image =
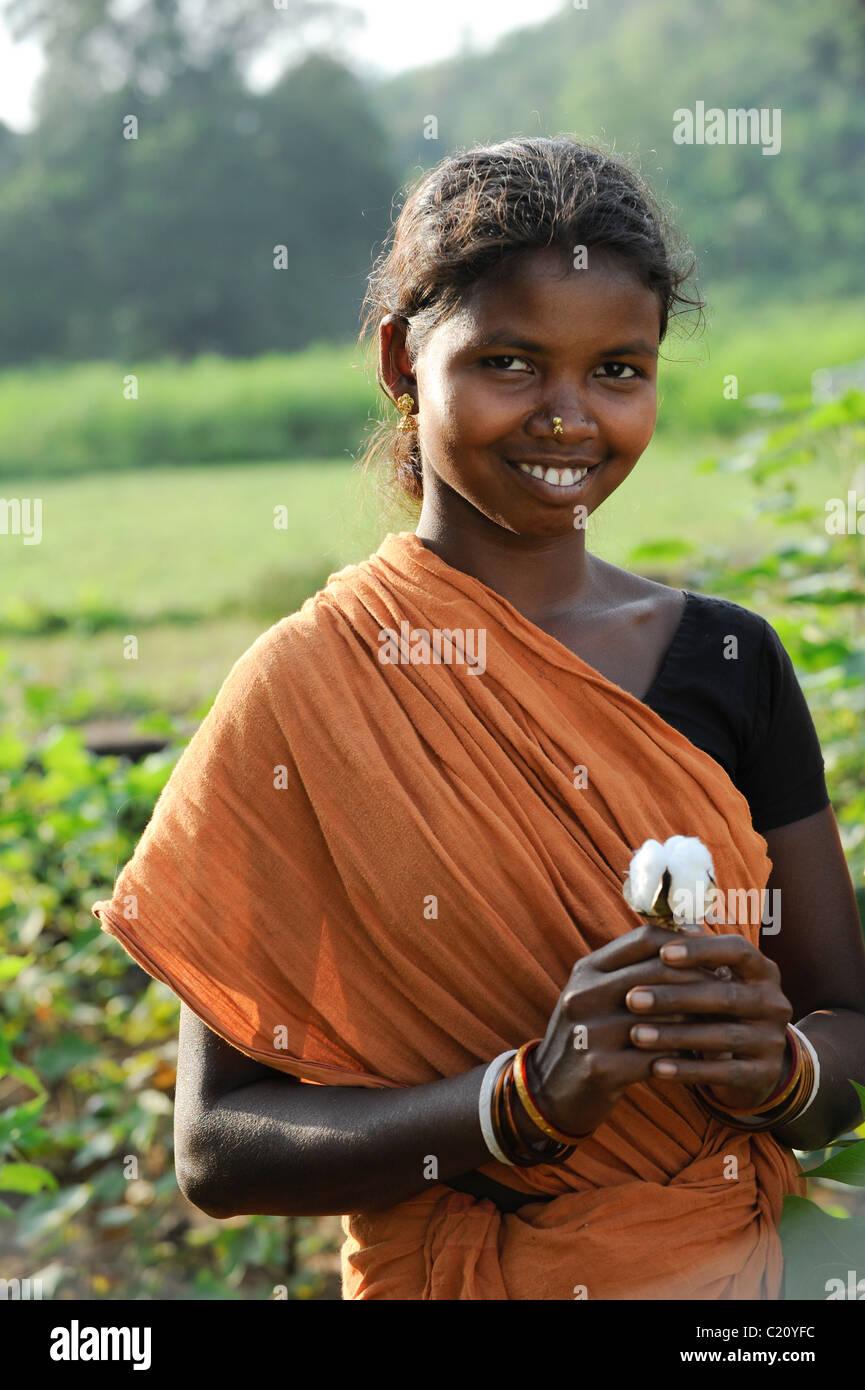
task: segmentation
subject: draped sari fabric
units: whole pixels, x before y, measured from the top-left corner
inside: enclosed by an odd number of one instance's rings
[[[709,845],[720,891],[753,889],[737,922],[713,926],[759,942],[759,896],[771,868],[765,840],[752,827],[747,802],[720,766],[650,709],[530,622],[492,589],[441,560],[412,532],[389,534],[369,560],[340,570],[299,611],[272,626],[238,659],[171,775],[132,857],[94,913],[142,967],[175,991],[207,1025],[250,1057],[317,1084],[405,1087],[460,1073],[543,1033],[576,959],[639,925],[621,892],[630,857],[644,839],[693,834]],[[498,1181],[555,1198],[509,1214],[434,1180],[416,1197],[384,1211],[344,1215],[343,1297],[364,1299],[754,1299],[779,1297],[783,1269],[777,1227],[784,1193],[806,1191],[793,1155],[768,1134],[746,1135],[707,1117],[684,1084],[654,1080],[632,1086],[565,1166],[517,1170],[491,1159],[481,1170]],[[423,645],[420,631],[457,634],[451,647]],[[385,661],[382,633],[400,634]]]

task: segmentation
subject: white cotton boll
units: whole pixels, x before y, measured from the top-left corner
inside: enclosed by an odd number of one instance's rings
[[[664,847],[656,839],[649,839],[637,850],[630,861],[629,872],[623,886],[623,892],[626,902],[636,911],[646,914],[650,913],[661,889],[664,873],[667,866],[667,855]]]
[[[670,885],[667,897],[675,922],[694,922],[703,918],[714,900],[714,868],[711,853],[702,841],[695,837],[673,836],[666,840],[664,846],[670,878]]]
[[[663,848],[667,856],[667,866],[672,872],[674,860],[677,864],[697,866],[710,874],[714,877],[714,868],[711,854],[708,848],[699,838],[675,835],[668,838],[664,843]]]

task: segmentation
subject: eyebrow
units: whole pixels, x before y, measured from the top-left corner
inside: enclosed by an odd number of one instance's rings
[[[509,345],[528,352],[543,353],[549,350],[547,345],[527,340],[518,336],[513,336],[501,328],[484,335],[466,344],[466,351],[488,345]],[[617,345],[604,350],[601,356],[628,355],[636,355],[658,357],[659,348],[641,339],[637,339],[628,343]]]

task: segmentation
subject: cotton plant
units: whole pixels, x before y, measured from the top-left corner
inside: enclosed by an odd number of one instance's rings
[[[633,855],[623,886],[624,900],[639,914],[658,925],[690,934],[703,934],[698,923],[715,904],[718,893],[712,856],[708,848],[699,838],[674,835],[662,844],[654,839],[647,839]],[[728,967],[722,966],[707,972],[727,981],[732,977]]]
[[[681,930],[688,925],[694,925],[714,903],[717,892],[712,856],[706,845],[699,838],[676,835],[669,838],[662,844],[653,838],[645,841],[632,857],[623,887],[624,899],[638,913],[674,930]]]

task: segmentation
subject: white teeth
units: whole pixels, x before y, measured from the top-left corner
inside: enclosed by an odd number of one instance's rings
[[[530,465],[522,462],[519,466],[520,471],[527,473],[536,478],[543,478],[546,482],[560,486],[571,486],[580,481],[589,469],[575,470],[568,468],[561,470],[552,467],[545,469],[540,465]]]

